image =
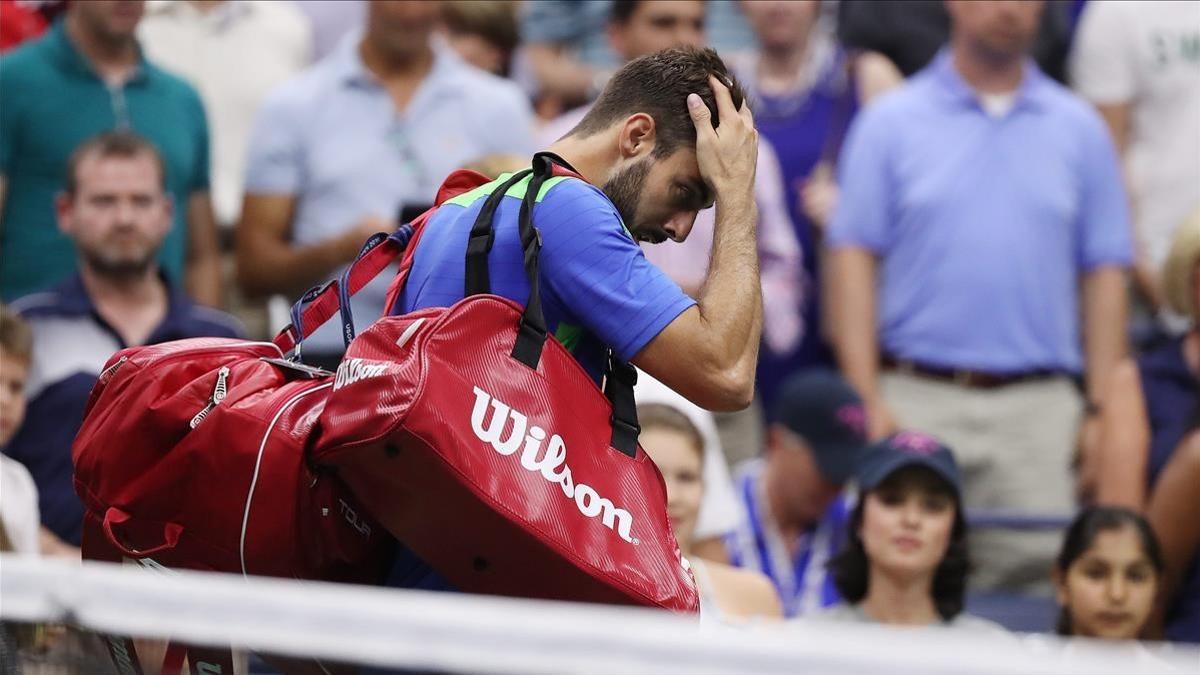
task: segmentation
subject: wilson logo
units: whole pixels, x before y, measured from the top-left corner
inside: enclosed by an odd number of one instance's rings
[[[479,439],[489,444],[501,456],[511,456],[521,449],[520,464],[525,470],[539,474],[547,481],[559,485],[565,497],[572,500],[580,513],[589,518],[599,518],[604,526],[615,532],[625,541],[638,545],[638,540],[630,535],[633,518],[629,512],[614,505],[612,501],[601,496],[589,485],[574,482],[571,469],[567,464],[567,450],[561,437],[556,434],[550,436],[547,443],[547,432],[539,426],[529,425],[527,416],[513,409],[478,387],[474,387],[475,401],[471,419],[473,431]],[[493,410],[485,427],[489,406]]]
[[[364,379],[376,377],[386,373],[386,363],[370,363],[358,358],[352,358],[344,361],[338,366],[333,389],[336,390]]]

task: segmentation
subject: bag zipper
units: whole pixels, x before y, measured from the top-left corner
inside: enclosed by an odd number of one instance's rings
[[[128,356],[121,356],[118,361],[102,371],[97,378],[98,381],[103,381],[112,375],[128,360]]]
[[[195,429],[213,409],[227,396],[228,388],[227,380],[230,374],[230,370],[228,366],[223,366],[218,370],[217,379],[214,389],[209,401],[204,408],[195,415],[190,422],[190,428]]]

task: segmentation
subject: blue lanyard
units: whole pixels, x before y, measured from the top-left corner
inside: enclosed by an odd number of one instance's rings
[[[840,497],[823,516],[820,522],[805,533],[796,554],[792,555],[769,514],[761,492],[761,472],[752,472],[743,477],[740,487],[749,519],[748,526],[751,532],[751,541],[741,540],[732,552],[735,564],[746,567],[757,567],[770,578],[778,591],[786,616],[794,616],[836,603],[840,599],[830,577],[824,569],[824,564],[837,553],[845,521],[846,501]],[[748,560],[742,548],[749,543],[757,560]]]

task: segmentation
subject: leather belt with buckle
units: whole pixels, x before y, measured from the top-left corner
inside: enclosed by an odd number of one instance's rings
[[[1047,379],[1063,375],[1059,370],[1041,369],[1012,373],[1001,374],[931,365],[884,355],[881,360],[881,365],[888,370],[936,380],[948,382],[969,388],[992,389],[1019,383]]]

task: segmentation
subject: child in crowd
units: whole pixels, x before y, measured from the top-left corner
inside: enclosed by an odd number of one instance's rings
[[[851,518],[846,548],[829,565],[843,602],[816,616],[823,619],[902,626],[936,626],[1003,631],[997,624],[962,612],[969,565],[967,554],[967,528],[962,509],[961,476],[951,451],[935,439],[919,432],[900,432],[868,448],[860,464],[856,481],[862,494]]]
[[[705,444],[701,433],[683,412],[664,404],[639,404],[640,444],[662,472],[667,491],[669,517],[681,550],[691,567],[701,594],[701,620],[735,618],[746,619],[759,617],[778,618],[782,613],[779,600],[770,581],[760,573],[735,568],[718,562],[704,561],[693,554],[694,533],[704,493],[703,468]]]
[[[1117,640],[1135,640],[1141,637],[1151,617],[1156,597],[1161,587],[1164,560],[1155,536],[1146,520],[1131,510],[1121,507],[1093,506],[1078,514],[1067,532],[1055,566],[1054,576],[1060,612],[1057,631],[1062,636],[1079,636]]]
[[[1200,522],[1193,516],[1200,505],[1200,431],[1200,209],[1176,231],[1163,273],[1163,287],[1171,308],[1191,321],[1189,330],[1121,363],[1113,370],[1103,408],[1099,412],[1100,441],[1093,452],[1081,455],[1080,478],[1082,492],[1097,503],[1124,506],[1145,514],[1157,537],[1166,569],[1159,584],[1163,602],[1150,630],[1154,637],[1200,644]]]
[[[32,354],[32,335],[27,325],[5,305],[0,304],[0,450],[6,447],[23,421],[25,412],[25,386]],[[32,555],[38,554],[40,522],[37,491],[33,479],[22,464],[0,453],[0,551]]]

